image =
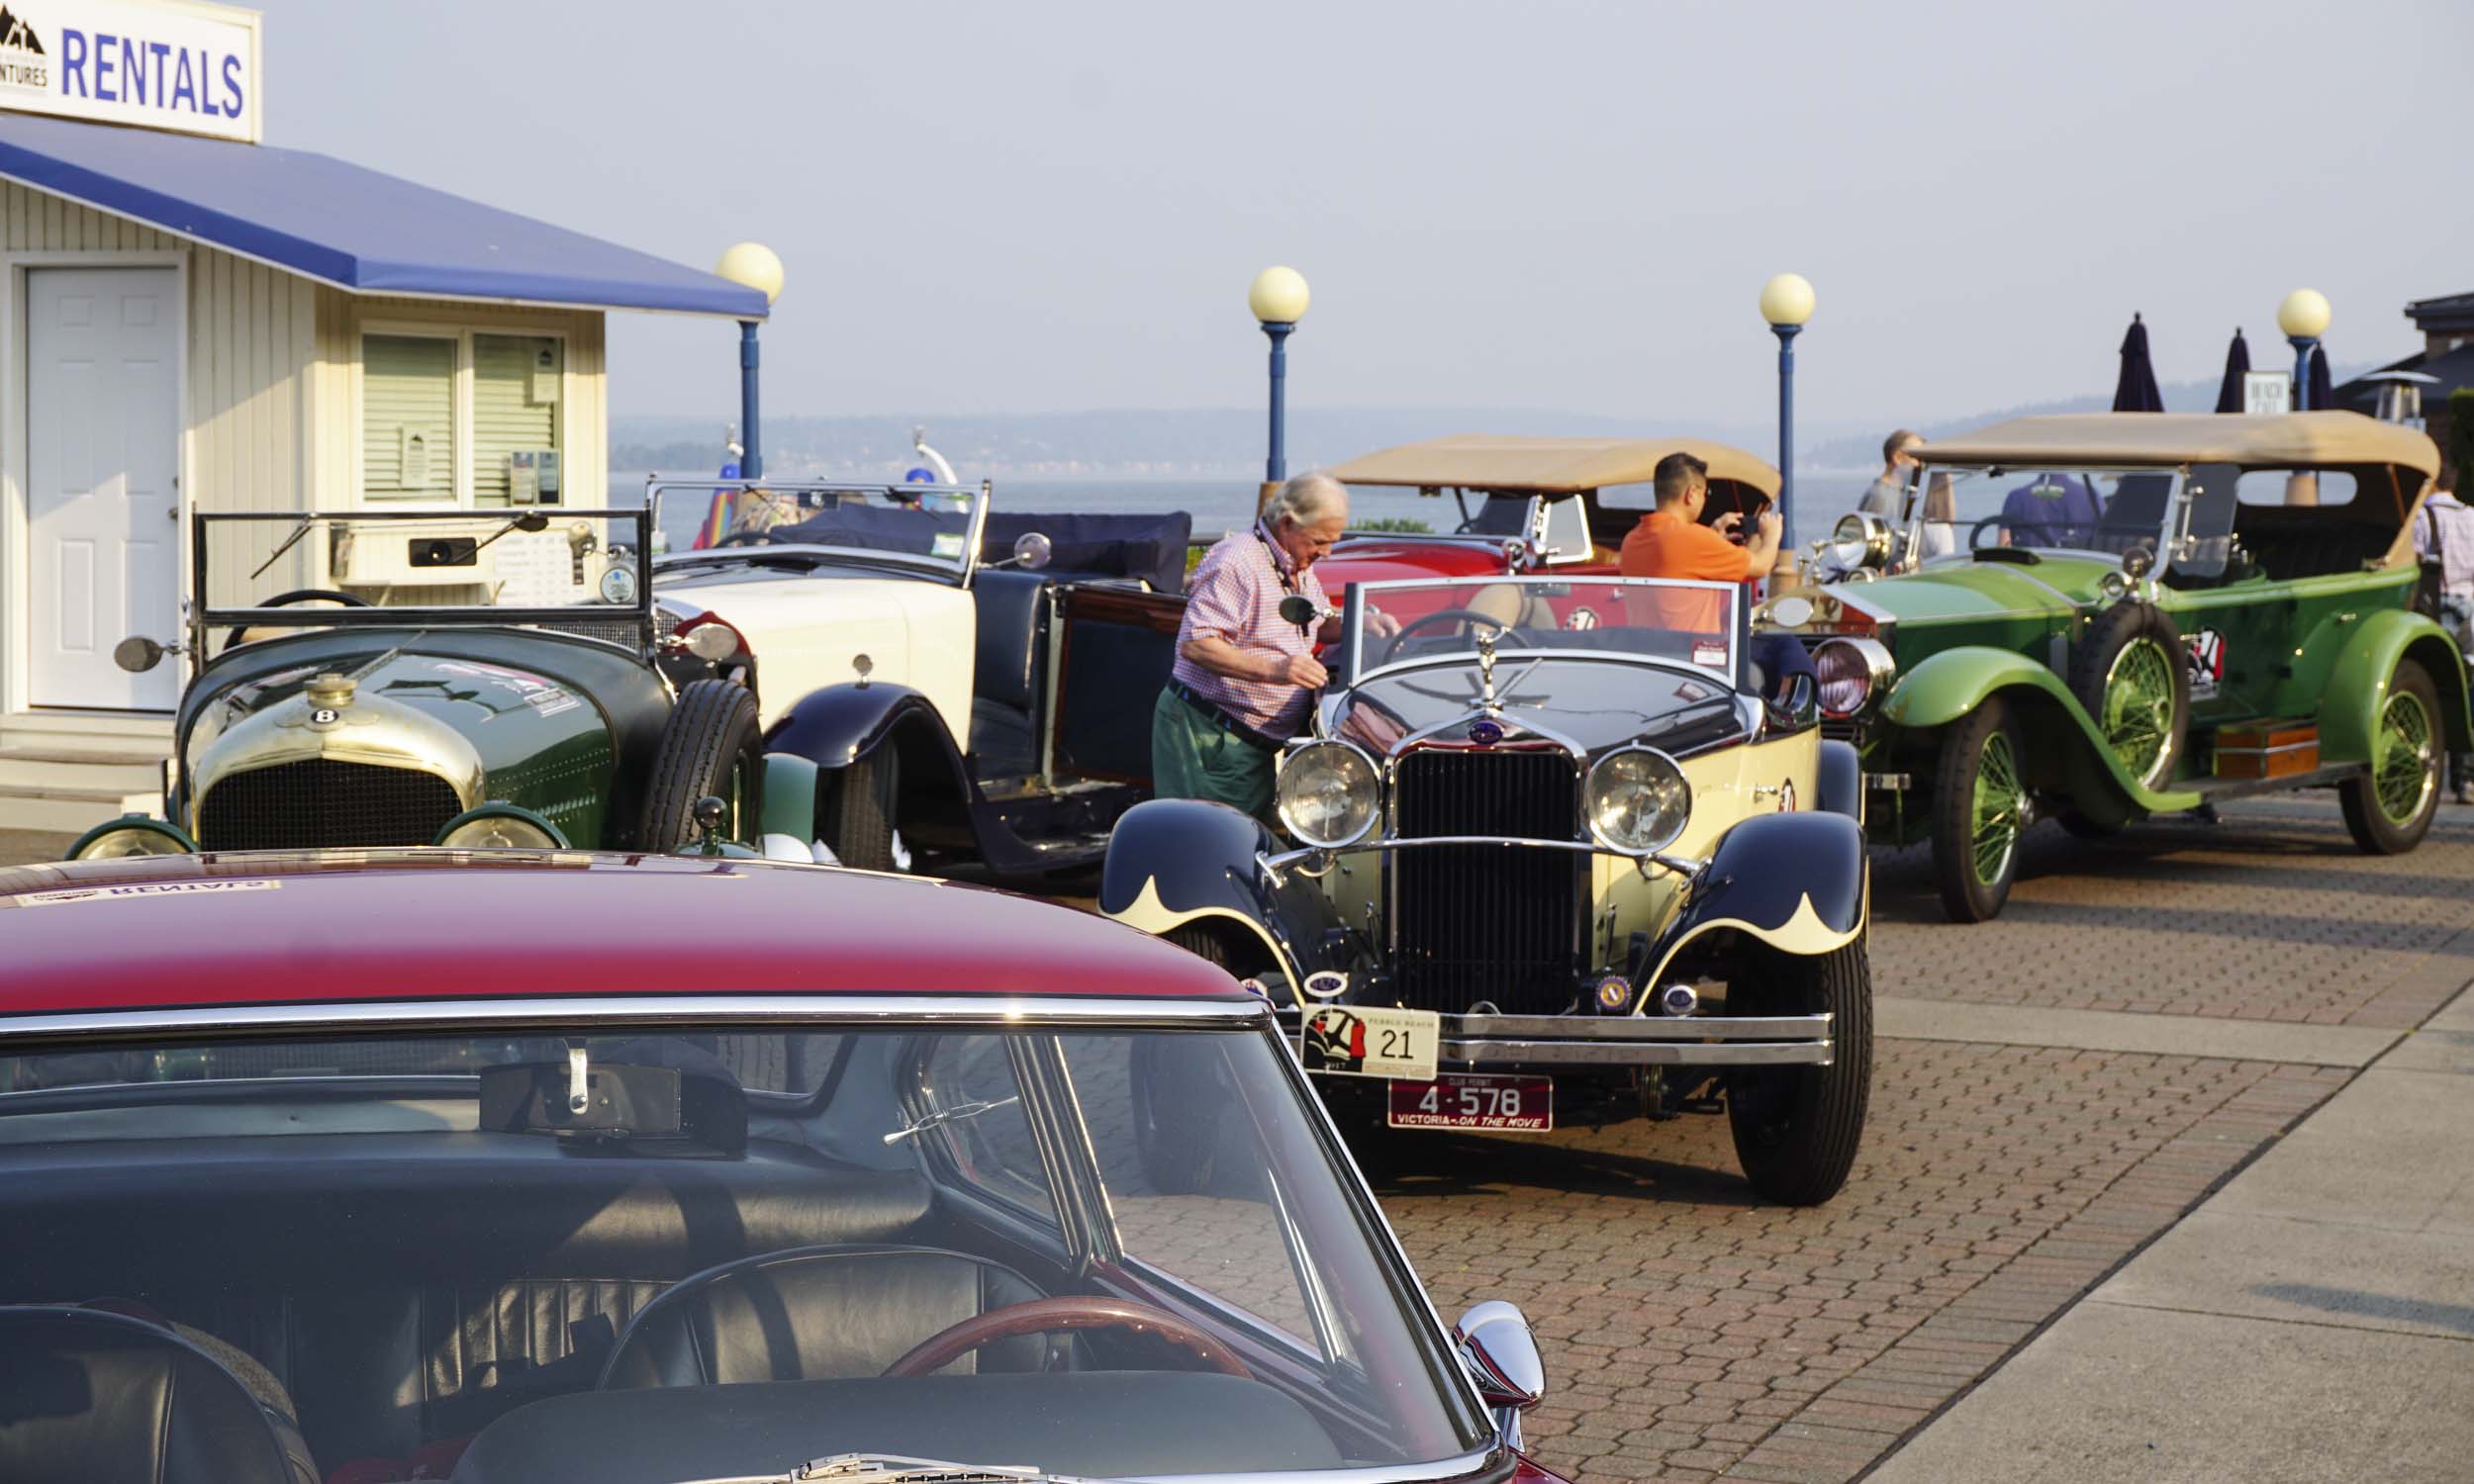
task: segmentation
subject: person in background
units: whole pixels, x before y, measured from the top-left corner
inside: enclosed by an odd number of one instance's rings
[[[2413,539],[2418,554],[2441,567],[2440,622],[2457,640],[2462,649],[2474,645],[2474,511],[2455,493],[2457,471],[2453,463],[2443,462],[2433,494],[2426,500],[2414,526]],[[2474,804],[2474,754],[2451,754],[2448,765],[2457,803]]]
[[[1304,722],[1313,692],[1329,679],[1314,648],[1338,640],[1340,624],[1312,568],[1341,536],[1348,518],[1348,491],[1328,475],[1307,472],[1282,484],[1251,527],[1228,533],[1207,552],[1189,579],[1171,679],[1155,706],[1151,733],[1156,795],[1219,801],[1269,822],[1277,754]],[[1316,616],[1303,624],[1281,615],[1283,601],[1292,597],[1304,599]],[[1364,623],[1376,635],[1397,632],[1397,621],[1370,607]]]
[[[1762,510],[1754,530],[1740,547],[1726,538],[1741,517],[1723,514],[1712,526],[1698,523],[1707,498],[1707,463],[1689,454],[1675,451],[1659,461],[1653,475],[1656,506],[1624,538],[1618,570],[1625,577],[1754,584],[1768,576],[1780,541],[1781,519],[1775,510]],[[1699,594],[1650,593],[1626,603],[1634,623],[1708,633],[1725,632],[1727,618]],[[1802,644],[1789,635],[1756,635],[1751,656],[1776,684],[1790,675],[1813,673]]]
[[[1893,519],[1898,516],[1903,493],[1913,468],[1918,464],[1912,450],[1925,441],[1919,432],[1904,428],[1893,431],[1885,440],[1883,446],[1884,467],[1881,473],[1864,492],[1857,508],[1859,511]]]
[[[2086,549],[2092,542],[2104,510],[2090,483],[2067,475],[2046,473],[2007,493],[2002,512],[2003,545]]]

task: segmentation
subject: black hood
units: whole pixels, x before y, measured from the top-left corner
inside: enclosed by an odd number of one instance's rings
[[[1745,727],[1735,694],[1722,679],[1677,666],[1582,659],[1506,660],[1495,665],[1496,698],[1504,742],[1539,736],[1570,741],[1590,756],[1634,741],[1680,754],[1741,735]],[[1449,725],[1477,711],[1479,692],[1478,668],[1474,662],[1421,668],[1380,676],[1343,694],[1333,719],[1333,732],[1380,757],[1405,736],[1443,725],[1433,740],[1442,745],[1465,745],[1471,740],[1468,727]]]

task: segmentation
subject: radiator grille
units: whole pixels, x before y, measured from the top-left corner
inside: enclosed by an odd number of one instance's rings
[[[462,806],[452,785],[433,775],[416,770],[322,759],[305,760],[231,775],[215,783],[200,802],[199,843],[208,850],[233,850],[428,845]]]
[[[1586,857],[1570,852],[1479,845],[1401,850],[1392,860],[1394,966],[1401,1004],[1458,1014],[1482,999],[1511,1014],[1561,1013],[1573,999],[1580,887]],[[1508,836],[1563,841],[1572,838],[1576,817],[1573,764],[1562,751],[1466,752],[1413,752],[1399,761],[1394,800],[1396,833],[1407,838],[1442,835]]]

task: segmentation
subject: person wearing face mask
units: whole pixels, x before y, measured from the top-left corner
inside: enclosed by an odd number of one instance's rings
[[[1326,474],[1308,473],[1287,480],[1265,506],[1253,526],[1227,534],[1208,551],[1190,578],[1171,678],[1155,706],[1151,736],[1156,796],[1209,799],[1269,820],[1278,751],[1303,727],[1312,696],[1329,678],[1314,649],[1339,639],[1339,621],[1313,569],[1346,528],[1349,502],[1346,488]],[[1283,602],[1302,598],[1316,616],[1303,624],[1282,614]],[[1397,631],[1389,616],[1370,609],[1365,623],[1378,636]]]

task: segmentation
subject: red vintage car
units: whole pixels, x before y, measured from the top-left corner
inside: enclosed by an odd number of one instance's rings
[[[1528,1325],[1508,1304],[1479,1305],[1454,1333],[1440,1325],[1259,999],[1203,962],[1135,932],[1064,909],[967,886],[734,859],[513,851],[145,857],[0,872],[0,1479],[285,1484],[426,1478],[653,1484],[725,1479],[979,1480],[1280,1474],[1299,1481],[1550,1478],[1520,1455],[1518,1416],[1543,1386]],[[1165,1129],[1205,1161],[1166,1192],[1144,1172]]]
[[[1689,437],[1596,438],[1464,434],[1386,449],[1345,462],[1329,472],[1351,486],[1417,489],[1422,495],[1451,498],[1445,534],[1365,533],[1348,536],[1318,565],[1324,586],[1336,596],[1346,583],[1567,572],[1574,576],[1615,575],[1621,541],[1654,505],[1650,485],[1657,462],[1674,451],[1694,454],[1709,465],[1710,496],[1702,517],[1710,522],[1733,510],[1750,519],[1776,500],[1780,480],[1774,467],[1727,444]]]

